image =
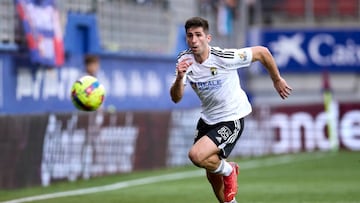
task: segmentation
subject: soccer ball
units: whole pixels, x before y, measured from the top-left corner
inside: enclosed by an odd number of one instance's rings
[[[94,111],[98,109],[102,104],[104,100],[105,94],[105,89],[102,84],[100,84],[98,80],[95,77],[88,75],[82,77],[75,82],[74,83],[71,90],[71,98],[72,102],[77,109],[84,111]]]

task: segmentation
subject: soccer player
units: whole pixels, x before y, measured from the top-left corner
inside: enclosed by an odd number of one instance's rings
[[[273,82],[273,86],[283,100],[290,95],[292,89],[281,76],[273,57],[267,48],[260,46],[248,47],[240,49],[223,49],[210,46],[211,37],[207,20],[200,17],[194,17],[187,20],[185,24],[186,40],[189,49],[182,52],[178,55],[178,60],[176,66],[176,78],[170,89],[170,93],[172,100],[176,103],[180,101],[183,97],[185,84],[189,82],[192,88],[201,100],[201,104],[202,112],[197,124],[197,135],[191,148],[188,155],[193,164],[199,167],[206,169],[208,179],[216,196],[220,203],[236,203],[235,197],[237,193],[237,186],[238,164],[226,161],[226,159],[232,151],[244,128],[244,117],[252,111],[252,108],[245,93],[241,88],[237,70],[239,68],[248,67],[253,61],[260,61],[267,70]]]

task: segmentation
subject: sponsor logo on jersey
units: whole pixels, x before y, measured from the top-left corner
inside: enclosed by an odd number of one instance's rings
[[[222,85],[222,84],[221,80],[210,80],[212,81],[200,82],[195,82],[197,83],[192,82],[190,83],[193,89],[197,89],[201,91],[204,90],[210,90],[219,89]]]

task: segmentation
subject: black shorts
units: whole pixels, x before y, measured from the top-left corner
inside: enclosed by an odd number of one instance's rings
[[[209,125],[207,124],[200,118],[197,124],[197,127],[198,133],[195,138],[194,143],[204,136],[208,136],[218,147],[220,149],[219,156],[223,158],[227,158],[230,154],[234,147],[237,141],[240,137],[243,131],[244,127],[244,118],[239,119],[239,120],[223,122],[218,123],[213,125]]]

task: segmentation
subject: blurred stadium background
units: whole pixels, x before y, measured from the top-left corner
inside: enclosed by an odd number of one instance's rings
[[[138,171],[179,167],[189,165],[187,152],[192,143],[195,126],[200,111],[199,102],[192,90],[187,89],[183,100],[177,106],[170,101],[169,90],[174,74],[177,53],[186,48],[183,24],[186,19],[193,16],[202,16],[209,20],[213,46],[236,48],[254,45],[266,45],[274,55],[282,74],[293,88],[293,94],[288,100],[282,101],[275,92],[266,71],[257,63],[246,69],[239,70],[243,86],[250,96],[255,111],[247,118],[245,131],[232,155],[233,159],[312,152],[344,152],[358,154],[360,147],[360,0],[178,0],[0,0],[0,195],[28,187],[49,186],[53,183],[86,180],[117,174],[131,174]],[[100,57],[100,69],[97,76],[107,89],[107,96],[101,110],[91,113],[78,112],[72,105],[69,97],[71,85],[84,71],[84,56],[90,54]],[[359,168],[359,160],[352,167]],[[360,202],[350,198],[349,202]]]

